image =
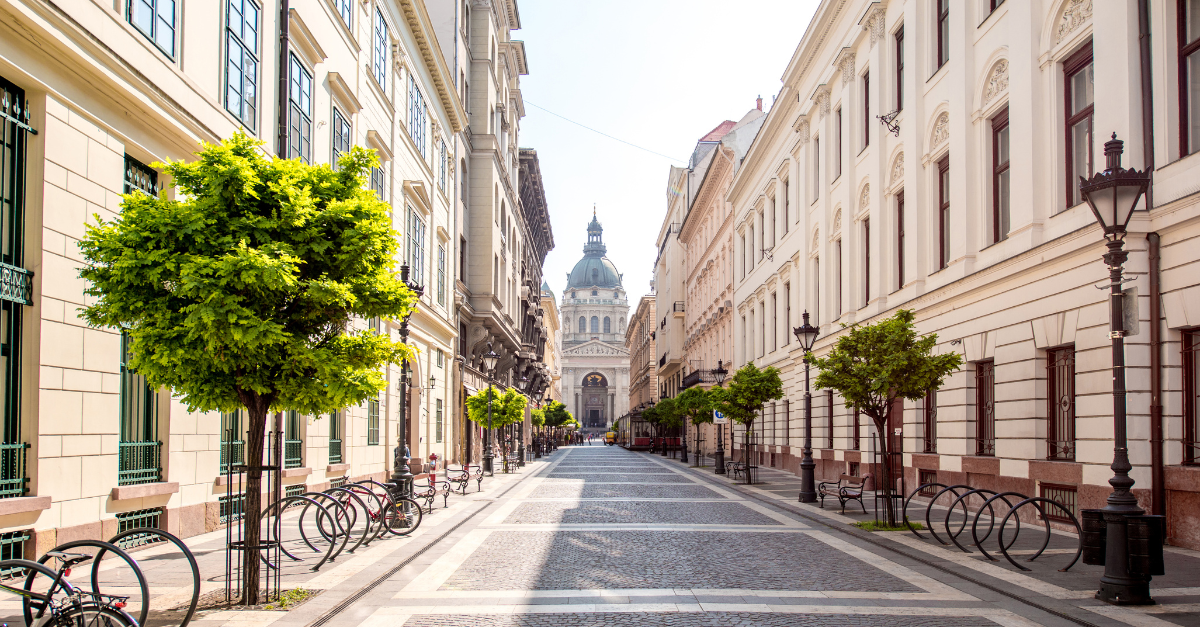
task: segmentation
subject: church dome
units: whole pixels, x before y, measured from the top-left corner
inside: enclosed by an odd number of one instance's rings
[[[569,274],[566,289],[605,288],[622,288],[622,276],[612,262],[605,256],[606,248],[602,240],[602,227],[594,213],[593,219],[588,226],[588,241],[584,248],[584,256],[575,266]]]

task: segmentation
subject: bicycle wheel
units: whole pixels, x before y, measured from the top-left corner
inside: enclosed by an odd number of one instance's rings
[[[0,573],[5,573],[0,581],[0,590],[22,597],[23,610],[30,619],[35,612],[41,611],[46,602],[48,590],[58,573],[43,564],[29,560],[20,559],[0,560]],[[54,594],[73,594],[75,589],[65,577],[60,582],[59,587],[55,589]],[[24,582],[20,583],[21,578]]]
[[[43,624],[49,627],[138,627],[138,623],[132,616],[120,609],[105,605],[100,605],[93,603],[86,603],[79,606],[69,606],[65,607],[47,622]]]
[[[399,536],[405,536],[410,534],[418,528],[423,516],[423,509],[415,500],[405,497],[401,497],[388,507],[385,513],[385,525],[389,533]]]

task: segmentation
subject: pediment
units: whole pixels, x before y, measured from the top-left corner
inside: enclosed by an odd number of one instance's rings
[[[598,340],[590,340],[578,345],[564,348],[563,353],[564,357],[569,356],[629,356],[628,351],[622,346],[612,344]]]

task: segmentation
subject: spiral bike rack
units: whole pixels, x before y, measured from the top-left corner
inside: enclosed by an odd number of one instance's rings
[[[138,615],[137,621],[139,625],[145,624],[150,609],[150,596],[148,584],[142,571],[135,560],[124,550],[112,543],[94,540],[78,540],[55,546],[50,552],[68,552],[72,549],[83,547],[91,547],[101,549],[92,559],[92,566],[91,579],[94,588],[91,592],[101,594],[97,584],[98,578],[98,569],[101,562],[100,557],[103,551],[109,551],[124,561],[130,566],[137,578],[141,596],[141,609]],[[22,602],[24,617],[27,625],[34,624],[31,604],[28,598],[24,598]],[[25,590],[31,590],[36,573],[30,573],[26,580]],[[49,552],[38,558],[37,563],[44,565],[50,558]]]
[[[332,520],[334,516],[326,507],[307,495],[295,495],[280,499],[268,506],[262,515],[264,519],[277,509],[281,512],[294,505],[304,503],[305,513],[309,507],[314,506],[318,508],[318,521],[326,519]],[[275,536],[273,540],[279,544],[281,552],[294,561],[303,561],[304,558],[298,557],[286,549],[282,537],[282,516],[276,516],[275,526],[270,527]],[[321,560],[310,569],[315,572],[328,561],[331,561],[335,555],[334,550],[337,546],[336,537],[330,541]],[[350,535],[345,534],[342,544],[342,549]],[[310,543],[308,544],[316,553],[322,552]],[[278,569],[278,565],[272,564],[268,561],[268,567]],[[302,512],[300,526],[303,535],[303,514]],[[322,523],[318,522],[318,527]]]
[[[309,492],[302,495],[307,500],[298,518],[297,523],[302,540],[311,549],[315,552],[321,552],[312,542],[305,531],[304,522],[310,508],[316,505],[324,514],[317,517],[317,529],[323,539],[330,542],[331,546],[336,546],[338,537],[343,538],[339,547],[330,554],[329,561],[335,561],[345,547],[350,537],[350,531],[356,521],[347,510],[344,504],[333,496],[323,492]],[[327,501],[336,509],[336,513],[330,514],[328,509],[319,499]],[[325,526],[328,521],[329,529]],[[299,559],[292,555],[292,559]]]
[[[118,546],[120,541],[130,537],[145,535],[156,535],[179,548],[189,563],[193,578],[193,592],[187,612],[178,627],[186,627],[193,617],[197,607],[201,591],[201,578],[198,564],[192,551],[177,537],[167,532],[154,528],[141,527],[127,530],[110,538],[109,543]],[[94,566],[91,573],[93,590],[99,590],[98,569]],[[97,554],[94,562],[97,566],[107,549],[101,549]]]
[[[1074,558],[1059,572],[1066,572],[1078,562],[1082,553],[1082,531],[1076,516],[1061,503],[1045,497],[1033,497],[1017,492],[1001,492],[960,484],[950,485],[934,482],[919,485],[905,499],[902,513],[907,527],[920,539],[925,539],[908,519],[907,512],[910,501],[920,493],[930,498],[926,506],[925,521],[932,537],[943,545],[952,544],[966,553],[972,552],[957,540],[965,528],[970,514],[966,503],[971,495],[975,495],[985,499],[976,512],[971,522],[971,535],[974,546],[990,561],[999,561],[984,548],[984,544],[996,530],[999,551],[1013,566],[1023,571],[1032,570],[1017,563],[1008,552],[1017,540],[1021,530],[1021,522],[1018,514],[1014,524],[1016,528],[1012,538],[1006,543],[1003,534],[1009,519],[1024,506],[1032,505],[1043,519],[1045,535],[1041,547],[1025,561],[1032,562],[1042,555],[1049,545],[1052,529],[1043,504],[1050,504],[1062,512],[1075,528],[1077,536],[1077,546]],[[951,542],[944,542],[936,532],[930,519],[933,506],[946,492],[955,495],[943,519],[943,526]],[[997,500],[1003,501],[1008,508],[997,529],[995,506]],[[951,530],[951,518],[956,508],[961,508],[963,519],[957,530]],[[986,509],[989,515],[988,528],[983,537],[979,537],[979,522]],[[927,490],[942,488],[931,495]],[[1014,506],[1009,497],[1019,500]]]

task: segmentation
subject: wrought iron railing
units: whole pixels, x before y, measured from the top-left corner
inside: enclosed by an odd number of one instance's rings
[[[331,438],[329,441],[329,464],[338,464],[342,463],[343,456],[342,447],[342,439],[335,439]]]
[[[16,531],[0,534],[0,560],[24,559],[25,555],[24,549],[26,541],[30,539],[31,535],[28,531]],[[0,569],[0,579],[6,579],[15,575],[23,574],[27,571],[20,567],[5,569]]]
[[[230,465],[236,465],[244,463],[245,444],[244,440],[238,440],[234,441],[225,441],[221,442],[220,458],[220,472],[223,474],[228,472]]]
[[[28,484],[29,480],[26,474],[26,452],[30,445],[26,443],[0,443],[0,498],[22,497],[28,490]]]
[[[677,301],[673,303],[673,312],[685,312],[685,301]]]
[[[119,534],[130,530],[140,528],[148,528],[161,529],[161,522],[162,508],[153,508],[116,514]],[[126,550],[151,544],[155,544],[165,541],[163,537],[155,534],[145,533],[141,533],[128,536],[117,543],[121,548]]]
[[[297,468],[302,466],[303,441],[298,439],[288,439],[284,441],[284,468]]]
[[[0,262],[0,299],[14,302],[24,305],[32,305],[32,276],[28,270],[9,264]]]
[[[994,380],[994,362],[990,360],[976,363],[976,456],[995,456]]]
[[[716,376],[712,370],[696,369],[684,376],[681,385],[681,389],[686,389],[692,386],[702,383],[717,383]]]
[[[119,460],[118,485],[134,485],[161,481],[161,442],[155,441],[141,441],[137,442],[119,442]]]

